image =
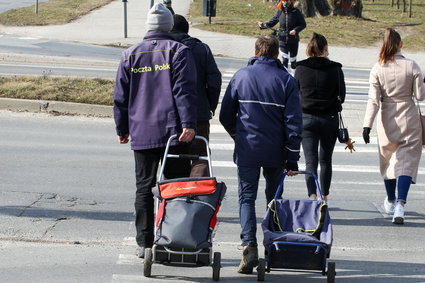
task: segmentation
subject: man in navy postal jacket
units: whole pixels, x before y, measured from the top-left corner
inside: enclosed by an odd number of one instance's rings
[[[170,11],[161,3],[157,3],[148,12],[146,24],[147,32],[142,42],[131,47],[123,52],[117,73],[114,94],[114,116],[119,143],[126,144],[131,137],[131,148],[134,152],[135,160],[136,184],[135,212],[136,240],[138,247],[136,254],[143,258],[145,248],[152,247],[154,239],[154,201],[151,189],[156,185],[157,170],[169,137],[174,134],[179,134],[179,142],[189,142],[194,138],[197,119],[196,64],[188,47],[174,40],[169,32],[173,26],[173,17]],[[164,176],[168,178],[182,177],[180,173],[181,166],[168,166]],[[185,147],[176,143],[170,148],[179,151],[178,147]],[[173,160],[167,160],[167,164]]]
[[[302,114],[297,84],[295,80],[286,70],[278,59],[279,49],[279,42],[274,36],[262,36],[255,43],[255,56],[249,60],[248,66],[235,73],[228,86],[222,102],[220,114],[220,121],[226,130],[235,141],[234,160],[238,168],[239,213],[242,230],[240,235],[243,248],[243,256],[238,269],[239,273],[250,274],[258,263],[258,252],[256,234],[256,223],[255,202],[257,195],[261,167],[266,181],[265,195],[268,204],[273,198],[285,169],[292,176],[298,168],[302,128]]]

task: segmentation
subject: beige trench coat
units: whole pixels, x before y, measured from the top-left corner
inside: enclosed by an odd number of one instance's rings
[[[377,115],[377,135],[379,148],[380,172],[384,179],[394,179],[400,176],[412,176],[412,182],[416,183],[417,173],[422,151],[422,133],[418,111],[413,97],[421,101],[425,99],[425,86],[423,82],[423,76],[419,67],[413,60],[409,60],[399,53],[396,53],[394,62],[388,62],[383,65],[376,63],[371,71],[369,80],[370,84],[369,96],[363,126],[371,128]]]

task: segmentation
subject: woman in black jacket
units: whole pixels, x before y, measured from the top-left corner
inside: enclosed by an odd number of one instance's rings
[[[283,65],[288,69],[288,61],[292,62],[291,63],[291,68],[295,70],[296,58],[298,52],[299,40],[299,33],[306,27],[306,23],[303,15],[300,10],[294,7],[294,0],[279,0],[279,3],[276,8],[279,9],[274,16],[266,23],[258,22],[259,27],[262,29],[270,28],[274,26],[279,22],[280,23],[279,36],[279,40],[280,50],[283,61]]]
[[[344,102],[346,89],[341,64],[328,59],[328,46],[326,38],[322,35],[313,32],[313,36],[307,46],[307,51],[308,58],[297,63],[297,70],[294,76],[298,82],[300,92],[303,115],[303,122],[302,145],[304,153],[306,165],[306,170],[317,174],[318,165],[320,162],[320,174],[319,178],[324,200],[326,201],[329,191],[332,175],[332,156],[337,137],[339,122],[338,113],[342,108],[341,104]],[[306,175],[306,181],[308,190],[308,194],[311,199],[317,199],[315,183],[313,177]]]

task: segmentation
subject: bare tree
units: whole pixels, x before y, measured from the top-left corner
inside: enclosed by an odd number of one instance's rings
[[[327,0],[299,0],[299,7],[305,17],[309,17],[326,16],[331,14],[331,8],[328,3]]]
[[[363,7],[362,2],[361,0],[332,0],[333,10],[333,15],[350,16],[361,18],[362,16],[362,11]]]

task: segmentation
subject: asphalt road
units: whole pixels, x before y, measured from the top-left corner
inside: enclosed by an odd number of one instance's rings
[[[36,1],[37,1],[40,3],[48,1],[49,0],[21,0],[17,1],[7,0],[0,0],[0,13],[13,9],[24,7],[35,5]]]
[[[134,256],[135,245],[133,216],[134,180],[133,158],[128,146],[117,144],[112,119],[77,117],[0,111],[0,232],[0,282],[203,282],[211,280],[212,271],[210,267],[192,268],[170,267],[154,264],[150,280],[142,276],[142,261]],[[405,226],[392,226],[390,216],[383,214],[381,205],[385,195],[382,181],[378,171],[377,144],[362,145],[358,130],[353,132],[357,141],[355,154],[347,152],[342,144],[337,144],[334,157],[334,173],[330,201],[330,211],[334,227],[334,242],[330,259],[336,262],[338,282],[425,282],[425,244],[422,237],[425,226],[424,160],[419,169],[418,185],[411,186]],[[219,217],[219,223],[214,240],[214,250],[222,253],[221,282],[257,281],[255,276],[241,276],[234,271],[240,260],[237,197],[236,168],[232,161],[233,144],[216,119],[212,120],[211,141],[214,175],[229,186]],[[351,125],[358,121],[363,107],[367,90],[367,70],[348,69],[344,70],[348,84],[347,118]],[[273,271],[265,276],[268,282],[326,282],[319,272]],[[285,198],[306,198],[306,190],[303,178],[299,176],[285,181]],[[223,91],[232,74],[232,70],[240,67],[244,60],[233,62],[224,58],[217,58],[220,66],[225,69]],[[264,197],[260,189],[257,203],[258,223],[262,219],[265,207]],[[80,60],[83,55],[72,55],[69,50],[67,58]],[[35,65],[36,73],[45,67]],[[257,235],[261,241],[262,233],[259,228]],[[14,69],[11,64],[4,69]],[[33,48],[34,52],[44,48]],[[303,158],[299,165],[303,169]],[[56,60],[50,66],[58,65]]]
[[[211,268],[205,267],[193,269],[170,267],[154,264],[152,272],[153,278],[148,280],[142,276],[142,262],[134,256],[133,198],[134,192],[133,157],[127,145],[120,145],[116,142],[112,119],[58,116],[0,111],[0,185],[1,189],[0,206],[0,282],[146,282],[201,282],[211,279]],[[336,148],[333,184],[331,191],[330,204],[335,233],[331,259],[336,262],[339,282],[424,282],[425,245],[421,231],[425,228],[424,185],[416,185],[412,187],[405,226],[393,226],[390,217],[382,213],[381,204],[384,197],[384,189],[379,175],[376,145],[358,145],[356,153],[349,154],[339,143]],[[211,143],[213,158],[214,175],[229,187],[220,215],[220,223],[214,239],[214,250],[222,253],[222,282],[256,281],[255,276],[240,276],[235,271],[240,255],[238,233],[237,184],[236,169],[232,161],[232,142],[214,119],[212,128]],[[266,276],[268,282],[326,282],[319,272],[273,271]],[[294,177],[285,182],[285,197],[304,198],[306,193],[303,177]],[[262,218],[265,202],[260,188],[257,205],[258,221]],[[424,178],[425,168],[422,161],[419,176],[420,180]],[[260,228],[257,237],[263,238]]]

